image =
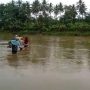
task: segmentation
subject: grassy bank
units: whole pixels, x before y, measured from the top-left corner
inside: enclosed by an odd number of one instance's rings
[[[37,24],[32,24],[34,25],[30,24],[30,26],[26,27],[21,28],[23,29],[16,30],[18,29],[15,30],[11,29],[13,30],[9,30],[5,29],[7,30],[2,30],[0,31],[1,33],[5,33],[9,35],[9,33],[14,34],[32,34],[30,35],[35,34],[33,35],[37,34],[50,35],[54,35],[67,36],[65,35],[70,36],[89,36],[90,34],[90,24],[85,22],[78,22],[74,23],[62,24],[61,23],[49,25],[41,24],[43,25]],[[1,35],[2,37],[2,34]]]

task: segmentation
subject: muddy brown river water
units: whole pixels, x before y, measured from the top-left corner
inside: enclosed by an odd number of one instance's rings
[[[25,48],[23,51],[19,51],[16,55],[12,55],[11,50],[10,48],[7,48],[7,45],[0,45],[0,90],[90,90],[90,37],[71,37],[61,36],[63,37],[55,36],[49,36],[35,35],[31,35],[33,36],[29,36],[31,44],[30,44],[29,48]]]

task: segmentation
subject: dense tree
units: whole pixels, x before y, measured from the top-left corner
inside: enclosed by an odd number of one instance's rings
[[[61,2],[60,3],[58,6],[58,8],[60,15],[61,18],[61,13],[63,13],[63,6]]]
[[[41,3],[37,0],[35,0],[32,4],[32,12],[36,17],[36,19],[38,15],[41,7],[40,4]]]
[[[89,29],[90,28],[88,24],[90,24],[90,14],[88,11],[86,14],[86,7],[85,3],[81,0],[79,0],[76,6],[74,5],[64,5],[60,2],[54,6],[53,5],[52,3],[49,3],[45,0],[44,0],[41,2],[38,0],[36,0],[31,3],[27,2],[28,1],[24,2],[21,0],[16,1],[12,0],[11,2],[4,4],[0,4],[0,30],[12,31],[16,32],[17,31],[36,31],[34,30],[38,31],[39,29],[39,32],[43,31],[47,30],[45,31],[49,31],[52,30],[50,31],[56,30],[57,32],[57,29],[60,31],[64,29],[65,30],[69,28],[75,30],[73,29],[77,29],[78,23],[80,26],[78,27],[82,29],[85,27],[83,26],[88,27],[88,31]],[[79,14],[80,18],[82,15],[81,21],[77,18]],[[68,27],[66,27],[66,24],[70,26]],[[53,17],[54,15],[54,19]],[[59,20],[60,18],[60,22]]]
[[[42,2],[41,9],[43,17],[47,17],[48,15],[49,7],[46,1],[47,0],[43,0]]]
[[[57,4],[54,8],[55,19],[56,18],[57,20],[57,16],[59,13],[58,5]]]
[[[74,5],[71,6],[70,4],[69,6],[65,6],[65,14],[64,15],[65,19],[72,20],[73,21],[76,17],[77,14],[76,9]]]
[[[85,19],[87,23],[88,21],[90,24],[90,11],[89,14],[88,12]]]
[[[51,18],[51,14],[53,11],[53,6],[51,2],[49,5],[49,11],[48,9],[50,16]]]
[[[77,3],[77,8],[79,15],[82,15],[82,20],[84,15],[85,17],[86,12],[86,7],[85,3],[81,0],[79,0]]]

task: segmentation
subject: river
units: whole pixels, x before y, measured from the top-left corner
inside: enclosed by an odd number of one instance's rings
[[[63,36],[57,36],[35,35],[31,35],[29,36],[30,42],[30,46],[22,51],[18,51],[18,53],[14,55],[11,53],[11,49],[6,47],[8,46],[6,45],[0,45],[0,90],[90,90],[90,37],[85,37]]]

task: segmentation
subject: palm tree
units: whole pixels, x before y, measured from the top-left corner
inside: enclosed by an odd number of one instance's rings
[[[83,17],[86,13],[86,7],[85,3],[81,0],[79,0],[77,3],[77,9],[79,13],[79,15],[82,15],[82,20],[83,18]]]
[[[48,15],[49,7],[46,1],[47,0],[43,0],[42,2],[41,9],[43,16],[43,17],[47,17]]]
[[[26,3],[23,3],[22,6],[22,10],[24,13],[27,19],[27,20],[31,18],[31,10],[29,2],[26,1]]]
[[[66,20],[70,20],[71,21],[72,19],[72,22],[75,18],[77,14],[76,10],[74,5],[68,5],[70,6],[65,6],[65,12],[64,17]]]
[[[18,7],[21,7],[22,3],[22,0],[18,0],[17,3]]]
[[[36,17],[37,20],[37,17],[40,11],[40,6],[41,8],[40,2],[37,0],[35,0],[32,4],[32,12]]]
[[[58,6],[58,8],[60,15],[61,18],[61,14],[63,11],[63,6],[61,2],[60,3]]]
[[[77,13],[75,5],[73,3],[72,8],[72,19],[74,20],[76,17]]]
[[[51,18],[51,14],[53,10],[53,6],[51,2],[49,5],[49,12]]]
[[[54,8],[55,19],[56,18],[57,20],[57,16],[59,13],[58,5],[57,4]]]

